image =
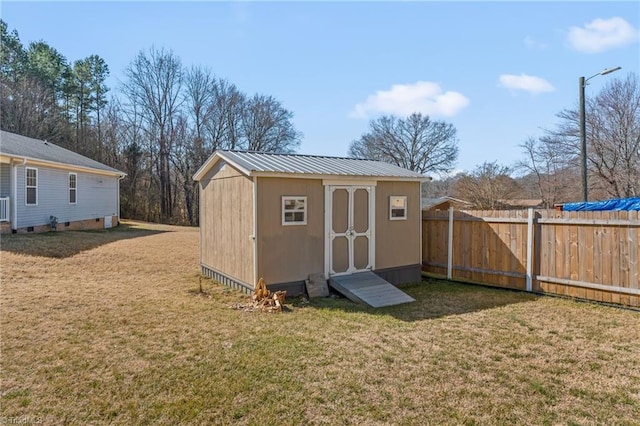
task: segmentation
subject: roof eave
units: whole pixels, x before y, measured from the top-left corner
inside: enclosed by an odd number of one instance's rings
[[[229,164],[248,177],[296,178],[301,179],[327,179],[362,180],[395,181],[406,181],[425,182],[433,179],[427,176],[400,176],[378,175],[337,174],[323,174],[319,173],[271,171],[253,170],[248,168],[233,158],[224,151],[215,151],[209,158],[196,172],[193,176],[193,181],[201,181],[208,172],[221,160]]]
[[[96,174],[119,176],[127,176],[126,173],[116,170],[107,170],[90,167],[82,166],[59,162],[18,155],[4,153],[0,153],[1,157],[23,161],[33,165],[39,165],[60,168],[80,171],[89,172]]]
[[[221,160],[222,160],[230,164],[237,169],[242,173],[248,176],[252,176],[252,172],[231,159],[223,152],[219,151],[215,151],[209,158],[196,172],[193,176],[193,180],[198,182]]]
[[[256,171],[252,171],[246,174],[249,176],[261,177],[284,178],[313,179],[330,179],[359,180],[357,179],[366,180],[389,181],[413,181],[417,182],[430,181],[429,177],[394,176],[366,175],[336,174],[325,174],[277,172]]]

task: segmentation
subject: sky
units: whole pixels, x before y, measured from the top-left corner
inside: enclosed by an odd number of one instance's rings
[[[0,15],[11,30],[17,30],[23,44],[44,40],[72,62],[96,53],[108,63],[111,73],[107,83],[115,95],[124,78],[124,71],[139,52],[154,47],[172,50],[186,67],[202,66],[237,86],[243,93],[272,95],[294,114],[293,123],[303,135],[298,153],[346,156],[350,143],[368,131],[370,121],[384,115],[406,116],[416,111],[455,125],[460,152],[455,171],[470,171],[483,162],[492,160],[508,166],[523,158],[521,146],[529,137],[538,138],[557,123],[556,113],[568,108],[578,108],[579,76],[591,77],[585,96],[595,96],[610,81],[634,73],[640,75],[640,2],[546,2],[436,2],[432,1],[378,2],[243,2],[148,2],[37,2],[2,1]],[[603,70],[619,66],[623,69],[608,75],[595,75]]]

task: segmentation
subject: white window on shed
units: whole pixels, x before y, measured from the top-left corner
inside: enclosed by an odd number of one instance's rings
[[[307,225],[307,197],[299,196],[282,196],[282,225]]]
[[[77,174],[75,173],[69,173],[69,204],[76,204],[77,202]]]
[[[389,220],[407,220],[407,196],[390,196],[390,215]]]
[[[38,179],[38,170],[35,168],[26,167],[26,178],[25,182],[26,190],[26,205],[37,205],[38,199],[37,183]]]

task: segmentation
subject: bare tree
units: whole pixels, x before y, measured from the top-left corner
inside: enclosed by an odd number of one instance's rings
[[[195,211],[196,190],[197,186],[192,178],[195,171],[193,149],[193,145],[197,140],[189,127],[188,118],[184,115],[179,115],[172,129],[172,139],[174,142],[173,148],[172,163],[174,172],[172,176],[175,190],[174,189],[172,204],[179,210],[183,210],[179,216],[180,219],[185,220],[187,224],[192,225],[197,223],[195,216],[196,210]]]
[[[0,19],[0,128],[27,136],[46,139],[124,171],[128,175],[121,181],[121,209],[124,217],[155,221],[196,224],[198,210],[197,187],[192,179],[194,173],[216,149],[246,149],[277,152],[293,152],[299,144],[301,135],[293,125],[293,114],[271,96],[260,95],[248,96],[231,83],[216,77],[210,70],[194,67],[184,72],[179,58],[170,51],[153,48],[140,51],[125,70],[121,89],[107,102],[108,87],[104,84],[109,72],[108,64],[96,55],[70,62],[53,47],[43,41],[32,42],[25,49],[16,30],[10,31],[6,23]]]
[[[179,123],[176,142],[174,149],[173,164],[180,175],[180,183],[186,211],[187,223],[192,224],[198,223],[195,213],[199,207],[196,195],[196,184],[192,181],[192,177],[195,172],[216,149],[235,149],[240,143],[240,125],[245,97],[236,87],[225,80],[216,78],[211,71],[197,67],[193,67],[186,73],[185,80],[184,107],[185,117]]]
[[[185,74],[185,106],[191,120],[194,142],[194,149],[198,151],[202,151],[204,142],[204,134],[211,110],[212,98],[212,93],[210,89],[214,79],[210,72],[200,67],[193,67]]]
[[[240,124],[242,119],[243,107],[246,98],[234,85],[223,79],[218,79],[208,71],[197,68],[191,70],[187,78],[187,97],[188,112],[194,124],[197,128],[196,135],[202,138],[202,142],[195,145],[195,154],[199,164],[203,163],[216,149],[235,149],[241,146],[241,133]]]
[[[640,195],[640,177],[638,173],[640,166],[640,87],[637,74],[630,74],[623,80],[615,79],[605,86],[597,96],[587,99],[586,106],[587,154],[590,191],[600,195],[620,198]],[[579,111],[575,109],[565,109],[557,115],[560,121],[556,128],[546,132],[556,141],[555,150],[571,159],[568,163],[577,167],[580,154],[579,123]]]
[[[457,159],[458,153],[456,130],[453,125],[442,121],[435,121],[419,113],[415,113],[406,118],[399,118],[395,116],[384,116],[370,122],[370,131],[351,143],[349,150],[349,156],[373,159],[388,162],[421,173],[445,173],[451,171]]]
[[[181,104],[181,90],[183,75],[180,59],[171,52],[151,47],[148,52],[141,51],[125,71],[126,80],[123,86],[123,90],[130,103],[139,106],[139,110],[147,125],[146,130],[151,140],[157,144],[157,153],[154,157],[158,181],[160,198],[160,220],[165,221],[172,217],[172,194],[170,160],[172,140],[172,128]]]
[[[246,96],[238,90],[236,86],[223,79],[219,79],[214,81],[210,89],[213,96],[213,101],[210,107],[210,120],[207,128],[209,132],[209,136],[211,140],[211,151],[218,149],[238,149],[242,148],[242,131],[241,126],[243,115],[243,109],[246,102]]]
[[[481,209],[498,209],[501,205],[500,201],[512,198],[517,192],[517,186],[514,179],[510,176],[511,168],[501,165],[495,162],[485,162],[478,166],[470,173],[465,173],[460,175],[454,185],[455,196],[473,203],[474,208]]]
[[[215,78],[210,71],[199,67],[192,67],[185,75],[185,86],[184,103],[186,116],[180,117],[175,128],[175,142],[173,160],[173,164],[178,173],[186,214],[187,223],[191,225],[198,223],[195,219],[195,211],[197,210],[196,183],[191,179],[194,172],[206,159],[211,153],[209,140],[206,136],[207,127],[211,121],[213,98],[212,86],[215,82]]]
[[[301,135],[295,128],[292,122],[293,114],[287,110],[273,96],[256,95],[255,95],[244,103],[241,127],[245,141],[245,146],[247,150],[253,151],[287,153],[294,152],[300,142]]]
[[[144,188],[151,182],[152,168],[152,162],[149,154],[144,148],[147,143],[146,133],[144,129],[145,124],[136,104],[123,106],[113,98],[110,103],[114,108],[113,117],[109,122],[113,126],[106,134],[113,134],[113,143],[118,153],[118,158],[116,168],[125,172],[127,176],[121,181],[121,207],[123,217],[147,220],[157,220],[154,216],[148,214],[150,210],[149,204],[151,199],[155,198],[155,194],[149,193]]]
[[[640,196],[640,85],[636,74],[629,74],[625,80],[614,80],[603,89],[594,100],[589,103],[590,131],[590,139],[591,143],[589,160],[599,182],[610,195],[618,198]]]
[[[15,82],[0,80],[0,88],[2,95],[0,102],[0,114],[2,129],[30,137],[45,139],[59,143],[59,137],[63,130],[56,114],[50,113],[56,108],[52,103],[52,97],[51,90],[33,78],[27,77]]]
[[[526,178],[528,177],[535,181],[535,188],[536,194],[542,201],[545,208],[551,208],[554,204],[564,201],[571,201],[580,196],[575,183],[579,178],[579,173],[576,167],[572,165],[574,157],[558,147],[562,144],[549,135],[538,139],[530,138],[520,146],[525,154],[525,158],[516,163],[516,168],[527,173],[520,180],[525,183],[531,180]]]

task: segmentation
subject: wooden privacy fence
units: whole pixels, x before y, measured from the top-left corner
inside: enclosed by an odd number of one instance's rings
[[[423,271],[452,279],[527,291],[555,294],[635,307],[640,307],[640,216],[638,211],[566,212],[550,210],[482,211],[455,211],[451,209],[447,211],[423,211],[422,259]]]

